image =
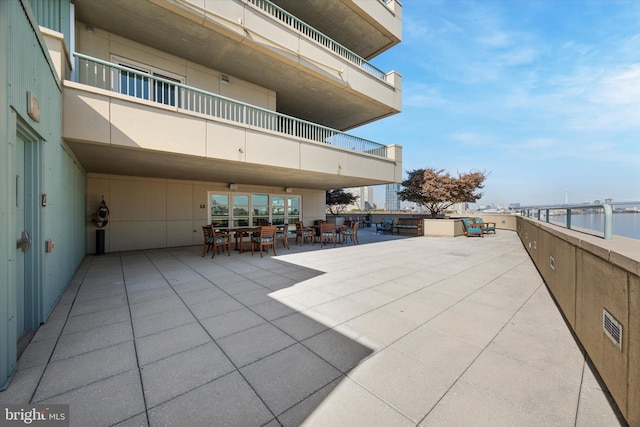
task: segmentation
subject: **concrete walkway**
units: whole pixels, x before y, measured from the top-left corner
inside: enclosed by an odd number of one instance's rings
[[[482,238],[404,238],[376,235],[365,229],[360,232],[361,245],[319,249],[319,244],[278,248],[278,257],[235,253],[201,257],[202,247],[139,251],[86,258],[47,323],[42,326],[19,361],[19,368],[8,390],[0,393],[0,403],[69,403],[72,426],[258,426],[262,425],[369,426],[613,426],[621,424],[515,233],[504,231]]]

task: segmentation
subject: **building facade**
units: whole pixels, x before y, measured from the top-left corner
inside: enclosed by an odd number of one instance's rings
[[[400,210],[400,199],[398,193],[401,189],[401,185],[397,183],[393,184],[387,184],[385,187],[385,210],[389,212],[394,212]]]
[[[368,211],[375,208],[374,197],[374,188],[369,186],[362,186],[364,187],[359,187],[344,189],[353,195],[359,197],[354,204],[347,206],[346,211]]]
[[[2,173],[0,189],[0,269],[2,273],[0,327],[0,386],[10,380],[22,343],[49,315],[86,253],[94,253],[101,243],[107,252],[200,244],[203,224],[213,223],[222,228],[248,224],[308,222],[325,217],[325,189],[382,185],[402,180],[402,147],[358,138],[353,129],[401,111],[401,77],[397,72],[379,70],[368,61],[401,41],[401,7],[398,1],[312,0],[302,3],[292,0],[109,0],[11,0],[0,2],[0,82],[10,90],[0,93],[0,161]],[[105,239],[97,245],[94,215],[103,199],[109,209],[109,220],[102,230]]]

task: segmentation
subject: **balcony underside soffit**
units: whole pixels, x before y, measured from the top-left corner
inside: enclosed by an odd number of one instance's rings
[[[194,20],[198,17],[189,9],[182,9],[184,16],[168,9],[169,4],[162,1],[128,0],[97,1],[93,0],[74,0],[77,19],[87,25],[96,27],[219,71],[245,80],[275,91],[277,95],[277,111],[289,115],[343,131],[398,113],[391,107],[355,91],[349,89],[345,82],[319,69],[300,70],[300,64],[287,53],[279,53],[252,38],[250,34],[242,38],[210,23],[206,26]]]
[[[234,162],[146,150],[141,150],[72,141],[67,142],[87,173],[95,173],[168,179],[244,184],[319,189],[342,188],[386,184],[386,181],[315,172],[258,165],[251,163]]]
[[[302,2],[298,0],[270,0],[274,3],[365,59],[369,59],[401,42],[396,37],[372,19],[359,13],[357,7],[349,0],[309,0]]]

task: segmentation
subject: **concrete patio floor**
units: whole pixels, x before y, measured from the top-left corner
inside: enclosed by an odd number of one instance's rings
[[[117,253],[86,257],[52,314],[23,353],[9,388],[0,394],[0,403],[69,403],[71,426],[170,426],[281,426],[611,426],[622,425],[514,231],[503,231],[481,238],[411,238],[377,235],[366,229],[359,231],[362,245],[320,249],[320,244],[278,248],[276,257],[248,253],[201,257],[201,246]]]

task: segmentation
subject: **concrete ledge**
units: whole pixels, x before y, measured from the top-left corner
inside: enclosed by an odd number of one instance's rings
[[[439,237],[455,237],[464,235],[464,231],[462,225],[461,219],[444,219],[423,219],[424,223],[423,227],[424,231],[424,236]]]
[[[607,240],[595,235],[567,229],[557,225],[524,217],[517,217],[517,231],[525,247],[559,306],[611,394],[622,415],[631,426],[640,426],[640,406],[638,402],[640,388],[640,241],[617,236]],[[603,310],[609,312],[622,326],[622,343],[620,351],[603,330]]]

